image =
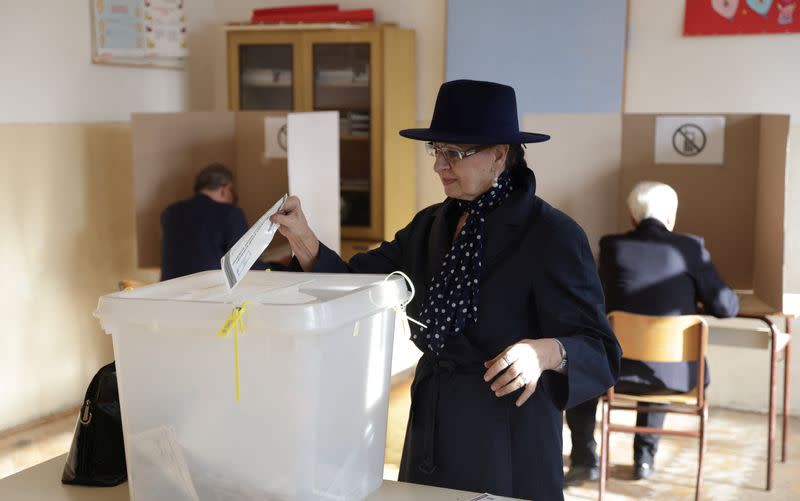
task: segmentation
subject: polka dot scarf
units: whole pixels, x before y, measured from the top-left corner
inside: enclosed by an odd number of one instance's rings
[[[428,290],[427,304],[423,308],[421,320],[427,327],[412,335],[412,339],[419,345],[426,344],[428,349],[438,355],[444,347],[446,337],[450,335],[461,335],[467,326],[477,321],[478,313],[479,283],[484,255],[485,223],[485,216],[509,197],[513,190],[509,173],[505,170],[497,179],[498,186],[492,188],[473,201],[458,201],[459,209],[469,214],[465,223],[449,250],[445,255],[440,270],[432,277]]]

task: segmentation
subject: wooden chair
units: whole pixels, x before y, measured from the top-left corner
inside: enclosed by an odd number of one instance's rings
[[[704,367],[707,348],[708,327],[704,319],[698,315],[675,316],[651,316],[615,311],[608,314],[608,318],[620,344],[625,358],[634,360],[652,362],[674,362],[697,361],[697,387],[690,392],[671,395],[631,395],[616,393],[612,387],[602,399],[601,445],[599,483],[599,500],[603,500],[608,476],[609,452],[609,432],[643,433],[699,437],[699,455],[696,484],[695,500],[699,501],[702,482],[702,469],[706,445],[706,429],[708,414],[704,391]],[[669,412],[699,416],[698,430],[679,430],[617,425],[610,422],[610,410],[630,410],[642,412]],[[641,408],[637,402],[666,404],[666,407]]]
[[[118,290],[123,291],[127,289],[133,289],[149,284],[146,282],[134,279],[122,278],[118,283]]]

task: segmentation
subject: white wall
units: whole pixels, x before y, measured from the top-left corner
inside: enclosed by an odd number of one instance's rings
[[[617,231],[616,221],[621,155],[622,129],[622,116],[618,113],[564,114],[541,114],[525,113],[520,119],[523,130],[533,132],[541,132],[551,135],[552,139],[544,143],[527,145],[526,161],[535,174],[537,181],[537,194],[549,203],[570,215],[585,231],[593,252],[597,256],[600,237]]]
[[[132,111],[177,111],[187,109],[190,104],[203,109],[211,108],[212,95],[206,78],[196,78],[203,67],[190,67],[188,71],[118,67],[91,64],[91,19],[89,2],[81,0],[1,0],[0,8],[0,57],[4,70],[0,79],[0,123],[57,123],[127,121]],[[190,32],[202,32],[214,18],[213,0],[192,0],[186,4]],[[189,39],[190,49],[203,49],[203,38],[192,34]]]
[[[799,260],[795,253],[799,248],[795,242],[800,241],[800,206],[792,195],[800,193],[800,178],[795,171],[800,164],[800,41],[799,35],[760,35],[705,37],[682,37],[682,28],[685,0],[634,0],[630,2],[629,25],[629,47],[627,57],[625,107],[626,112],[715,112],[776,113],[791,114],[793,147],[789,149],[792,165],[788,177],[786,229],[786,262]],[[761,411],[767,409],[768,351],[710,345],[709,359],[713,383],[710,390],[711,404]],[[793,292],[800,292],[800,278],[794,270],[785,275],[785,285]],[[800,390],[796,383],[792,389],[791,409],[800,410]],[[794,357],[793,372],[796,377],[800,370],[799,357]],[[800,336],[795,335],[793,346],[796,353],[800,346]]]
[[[632,0],[630,10],[630,23],[627,62],[625,104],[627,112],[656,112],[667,111],[714,112],[791,113],[795,124],[800,124],[800,95],[797,91],[800,80],[800,38],[798,34],[694,37],[682,37],[685,0]]]
[[[203,31],[216,20],[213,0],[191,0],[187,5],[191,57],[186,71],[92,65],[90,3],[85,0],[0,0],[0,177],[6,181],[0,183],[0,272],[0,316],[5,324],[0,331],[0,430],[79,404],[93,373],[113,357],[109,339],[90,315],[99,295],[115,290],[117,280],[124,277],[152,279],[156,276],[136,270],[129,128],[124,124],[92,124],[96,122],[127,122],[131,112],[184,110],[188,107],[210,108],[213,101],[212,87],[203,73]]]

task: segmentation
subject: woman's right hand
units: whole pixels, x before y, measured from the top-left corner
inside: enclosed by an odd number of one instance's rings
[[[270,220],[274,223],[279,224],[279,232],[286,237],[296,258],[305,272],[312,269],[318,257],[320,242],[309,226],[302,210],[299,198],[295,196],[289,196],[283,206],[281,211],[271,216]]]

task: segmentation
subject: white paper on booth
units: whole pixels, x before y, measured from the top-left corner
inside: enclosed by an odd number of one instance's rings
[[[221,265],[229,292],[233,289],[267,247],[278,229],[278,225],[270,221],[271,216],[281,210],[288,196],[284,195],[246,232],[222,258]]]
[[[300,198],[303,211],[309,224],[321,242],[338,253],[340,248],[340,215],[339,116],[338,112],[324,112],[288,113],[288,177],[289,193]]]
[[[480,495],[465,501],[495,501],[510,500],[510,498],[494,495],[488,493],[484,493]]]
[[[724,160],[724,141],[726,120],[724,116],[657,116],[656,121],[655,144],[655,164],[722,164]]]
[[[265,118],[265,150],[264,155],[266,159],[277,158],[287,158],[287,118],[284,116],[269,116]]]
[[[131,442],[136,454],[146,460],[150,467],[162,474],[184,497],[182,499],[195,501],[199,500],[182,448],[178,442],[175,430],[168,426],[160,426],[136,434]]]

